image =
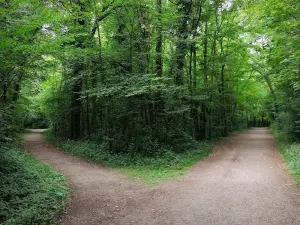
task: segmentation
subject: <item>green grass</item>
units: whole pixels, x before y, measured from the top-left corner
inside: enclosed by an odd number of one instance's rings
[[[208,156],[212,148],[212,144],[205,142],[194,142],[188,149],[181,153],[176,153],[166,148],[162,148],[157,152],[151,156],[145,156],[137,153],[121,154],[112,153],[107,150],[104,144],[94,142],[89,140],[71,141],[61,141],[56,140],[47,132],[44,137],[53,144],[74,155],[85,158],[90,161],[96,162],[115,169],[133,179],[139,180],[148,184],[156,184],[163,180],[169,180],[185,174],[188,170],[189,167],[195,164],[204,157]]]
[[[48,166],[37,161],[24,149],[20,147],[7,147],[0,147],[0,224],[7,225],[40,224],[38,225],[51,224],[56,220],[59,213],[64,209],[68,195],[68,188],[64,177],[53,170]]]
[[[129,165],[122,166],[113,163],[107,164],[112,167],[117,168],[121,173],[126,174],[129,178],[140,180],[148,184],[154,184],[158,183],[163,180],[169,180],[185,174],[190,166],[195,165],[199,161],[209,154],[212,148],[206,143],[202,143],[198,149],[194,149],[184,153],[178,154],[174,154],[176,159],[172,162],[168,160],[167,156],[162,156],[159,163],[151,163],[151,161],[147,163],[147,159],[143,165],[135,164],[133,161],[132,165],[128,164]]]

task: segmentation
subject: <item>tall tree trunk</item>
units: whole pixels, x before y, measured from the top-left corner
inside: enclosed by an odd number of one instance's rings
[[[156,29],[157,33],[156,46],[155,51],[156,49],[156,57],[155,61],[156,65],[156,76],[161,78],[163,70],[162,51],[162,44],[163,40],[162,33],[162,0],[157,0],[156,3],[157,12],[158,22]],[[154,101],[155,99],[154,107],[156,120],[158,120],[155,124],[155,130],[157,134],[158,127],[158,123],[161,114],[163,110],[164,104],[163,100],[161,96],[161,92],[159,89],[156,97],[155,95]]]
[[[86,135],[89,136],[91,132],[90,125],[90,98],[88,93],[87,91],[86,98],[86,119],[85,123],[86,131]],[[85,90],[88,90],[89,88],[88,76],[85,76]]]
[[[197,84],[197,52],[196,47],[193,47],[193,52],[192,50],[193,54],[193,87],[196,88]]]
[[[189,59],[189,83],[188,81],[190,90],[192,90],[192,86],[193,80],[192,72],[193,58],[193,47],[191,44],[190,48]]]
[[[207,35],[208,37],[208,24],[206,20],[205,25],[205,35],[204,33],[205,37],[204,41],[203,56],[203,61],[204,77],[204,86],[207,87],[208,75],[208,71],[207,58],[208,42]]]
[[[278,114],[279,111],[277,101],[277,97],[275,92],[271,81],[268,75],[263,75],[263,76],[266,81],[269,88],[271,94],[273,98],[274,103],[274,107],[275,115],[273,115],[273,119],[275,119]]]
[[[14,85],[12,99],[13,102],[16,102],[18,100],[21,88],[22,74],[20,74],[17,76],[17,80],[15,84]],[[22,73],[24,72],[22,69]]]
[[[224,126],[224,136],[227,136],[228,134],[227,116],[226,113],[225,88],[225,71],[224,54],[223,42],[223,38],[222,37],[220,41],[221,55],[221,59],[222,63],[221,68],[221,88],[220,86],[221,92],[222,110],[222,114]]]
[[[81,99],[82,83],[82,79],[80,76],[80,72],[82,72],[83,68],[83,66],[81,62],[76,62],[79,64],[75,65],[74,72],[74,74],[73,74],[75,78],[74,82],[72,86],[71,108],[71,139],[77,140],[76,139],[80,138],[81,134],[81,105],[82,107]]]
[[[71,110],[70,117],[71,115],[70,122],[70,138],[75,140],[81,137],[82,132],[81,131],[81,106],[82,108],[81,94],[83,81],[82,77],[82,73],[84,69],[83,62],[83,58],[79,58],[73,62],[73,73],[71,79],[72,77],[71,96],[71,103],[70,108],[71,106],[70,112]],[[86,22],[83,14],[85,10],[85,4],[82,2],[76,2],[76,3],[80,10],[80,12],[74,22],[78,25],[79,25],[82,32],[85,28]],[[78,49],[84,49],[85,47],[85,38],[79,37],[75,39],[75,47]]]
[[[163,66],[162,59],[162,0],[157,0],[156,4],[158,17],[158,24],[156,28],[157,33],[156,46],[156,75],[159,77],[163,76],[162,75]]]
[[[103,68],[102,51],[102,47],[101,34],[99,26],[99,22],[95,22],[96,26],[98,41],[99,48],[98,57],[98,62],[94,62],[96,63],[96,65],[92,65],[97,68],[97,71],[94,70],[92,74],[91,81],[92,87],[94,90],[97,86],[97,84],[99,81],[98,73],[100,72],[100,79],[102,83],[104,80]],[[100,111],[99,114],[100,115],[104,114],[102,112],[103,110],[101,106],[99,107],[97,107],[97,98],[98,97],[94,96],[92,97],[91,98],[92,113],[91,118],[91,132],[94,132],[96,129],[98,122],[98,116],[97,112]],[[102,118],[99,116],[102,127],[103,129],[104,125],[102,123]]]
[[[190,15],[190,13],[192,5],[192,0],[180,0],[179,3],[180,8],[179,11],[182,15],[182,16],[179,21],[178,38],[177,44],[176,45],[175,60],[176,64],[175,79],[175,83],[178,85],[182,85],[184,82],[184,72],[185,58],[187,47],[186,38],[187,40],[188,35],[187,30],[188,32],[188,23]]]

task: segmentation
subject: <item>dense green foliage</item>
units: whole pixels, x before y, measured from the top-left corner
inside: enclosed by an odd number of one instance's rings
[[[291,141],[297,141],[300,137],[300,49],[300,26],[299,17],[300,5],[299,1],[295,0],[288,1],[284,0],[270,0],[263,1],[259,4],[255,3],[248,9],[255,12],[255,18],[252,18],[256,23],[252,29],[256,32],[257,37],[263,37],[264,39],[262,48],[258,49],[256,56],[259,59],[258,66],[261,67],[258,71],[267,81],[272,99],[268,107],[272,113],[270,117],[277,129]],[[261,21],[257,25],[257,18]],[[260,29],[256,29],[259,24]]]
[[[261,82],[251,60],[252,56],[246,34],[250,32],[245,23],[244,15],[247,5],[242,1],[209,1],[205,0],[189,1],[134,0],[92,1],[24,1],[4,1],[3,6],[2,32],[4,41],[2,55],[5,62],[1,68],[2,85],[1,104],[6,112],[20,114],[17,124],[33,127],[46,127],[49,121],[55,135],[71,139],[87,138],[102,142],[108,150],[117,153],[137,152],[146,155],[154,154],[161,149],[152,146],[166,147],[175,152],[185,151],[184,144],[195,140],[200,141],[226,135],[233,130],[255,125],[264,125],[268,119],[268,114],[264,108],[264,100],[268,96],[266,84]],[[1,136],[5,140],[9,135],[5,126]],[[3,123],[14,126],[7,118]],[[13,59],[5,58],[7,54]]]
[[[0,68],[0,143],[12,141],[15,133],[19,133],[26,125],[30,126],[34,123],[42,123],[41,127],[47,126],[42,112],[36,111],[33,107],[29,108],[33,103],[29,97],[37,94],[39,89],[39,82],[45,78],[40,72],[46,68],[47,64],[43,63],[42,56],[45,42],[41,38],[41,28],[50,18],[50,11],[37,1],[19,1],[21,0],[12,1],[0,1],[0,35],[1,39],[0,46],[0,59],[1,63]],[[38,124],[34,127],[40,127]]]
[[[289,144],[300,140],[300,31],[299,16],[300,4],[298,0],[104,0],[97,1],[85,0],[1,0],[0,5],[0,147],[14,141],[16,134],[21,132],[24,127],[41,128],[50,126],[54,136],[71,140],[64,143],[64,148],[68,151],[108,165],[139,168],[153,167],[152,173],[158,173],[162,167],[190,165],[206,151],[206,145],[199,143],[221,136],[226,136],[233,130],[272,124],[272,128]],[[282,151],[295,177],[299,175],[299,148],[295,144]],[[20,159],[3,157],[3,151],[0,159],[13,160],[17,165]]]
[[[181,153],[176,153],[172,151],[167,147],[158,151],[154,154],[147,156],[143,154],[132,151],[127,154],[123,154],[111,152],[101,143],[98,143],[94,141],[86,140],[75,141],[69,140],[67,141],[58,139],[52,136],[50,132],[44,134],[45,139],[64,150],[73,154],[73,155],[80,156],[89,160],[95,162],[114,168],[134,179],[138,179],[148,183],[157,183],[160,181],[176,177],[185,174],[187,168],[193,165],[206,156],[211,152],[212,148],[211,144],[206,142],[200,142],[189,143],[184,147],[188,149]]]
[[[21,133],[25,127],[43,127],[48,126],[42,111],[35,109],[33,96],[39,92],[39,84],[44,78],[40,72],[46,65],[41,60],[43,49],[42,44],[39,40],[41,32],[40,28],[49,17],[49,11],[37,1],[32,5],[33,1],[0,1],[0,35],[1,39],[0,44],[0,102],[0,224],[51,224],[57,215],[65,205],[67,190],[66,184],[63,177],[55,172],[47,166],[40,163],[33,159],[23,148],[15,147],[16,134]]]
[[[300,150],[299,146],[300,130],[300,34],[300,13],[300,2],[296,0],[265,0],[261,1],[250,1],[248,9],[251,24],[252,35],[261,41],[261,47],[256,49],[255,55],[256,70],[265,80],[268,85],[270,96],[269,100],[265,100],[271,122],[272,122],[272,129],[277,139],[278,146],[284,157],[292,174],[295,176],[297,184],[300,184]]]
[[[247,48],[247,44],[241,36],[245,31],[240,22],[239,8],[243,6],[239,1],[230,3],[223,1],[210,2],[202,0],[196,1],[131,1],[102,1],[100,5],[91,1],[81,1],[52,3],[51,7],[57,14],[56,21],[48,25],[44,30],[45,36],[50,41],[51,50],[48,54],[44,53],[44,61],[53,66],[46,81],[42,83],[43,89],[38,98],[42,108],[48,117],[55,135],[71,139],[87,138],[102,143],[107,150],[116,153],[135,153],[151,156],[167,148],[174,152],[182,152],[186,150],[184,143],[204,140],[226,135],[233,130],[265,122],[268,114],[263,111],[263,100],[267,95],[267,86],[259,82],[253,74],[253,69],[249,61],[251,55]]]
[[[0,160],[0,223],[5,225],[16,224],[20,225],[25,224],[51,224],[60,211],[64,209],[68,191],[64,177],[55,172],[48,166],[39,162],[31,157],[23,148],[7,147],[1,147],[0,152],[1,155]]]

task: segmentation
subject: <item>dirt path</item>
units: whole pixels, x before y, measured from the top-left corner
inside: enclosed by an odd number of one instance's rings
[[[210,156],[193,167],[187,175],[174,181],[166,182],[156,186],[147,186],[127,179],[111,170],[65,153],[43,141],[39,132],[29,134],[25,139],[25,145],[36,158],[51,165],[58,171],[65,175],[73,188],[72,196],[67,213],[62,219],[60,224],[76,225],[82,224],[97,225],[95,224],[142,225],[147,224],[176,225],[191,224],[206,225],[300,225],[300,188],[296,187],[288,172],[281,156],[275,148],[274,139],[266,128],[257,128],[234,135],[230,139],[220,142],[216,147],[216,151]]]

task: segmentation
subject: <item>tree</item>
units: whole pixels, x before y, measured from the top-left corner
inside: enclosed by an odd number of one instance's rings
[[[44,47],[42,52],[40,48],[28,62],[48,65],[46,69],[33,68],[35,73],[45,77],[38,81],[44,89],[37,98],[41,103],[41,108],[49,118],[54,134],[61,137],[73,139],[87,138],[99,141],[112,152],[135,152],[152,155],[164,146],[175,151],[182,151],[186,143],[227,135],[231,131],[245,125],[247,120],[260,114],[261,107],[257,107],[255,112],[250,110],[245,103],[247,97],[251,94],[242,89],[248,88],[243,79],[252,76],[259,77],[258,72],[251,74],[251,56],[244,35],[245,31],[240,23],[246,5],[239,1],[216,1],[200,0],[192,1],[136,0],[124,1],[120,0],[106,1],[45,1],[38,6],[49,14],[53,13],[55,17],[48,20],[41,20],[26,43]],[[12,60],[7,60],[6,73],[15,73],[14,67],[9,64]],[[255,100],[260,99],[261,95],[250,96],[252,108],[257,104]],[[8,99],[7,82],[3,85],[4,93],[2,99]],[[24,56],[16,54],[14,60],[23,61]],[[21,95],[31,95],[30,91],[25,93]],[[24,80],[25,88],[29,81]],[[29,74],[25,67],[24,73]],[[14,45],[12,49],[19,49]]]

